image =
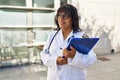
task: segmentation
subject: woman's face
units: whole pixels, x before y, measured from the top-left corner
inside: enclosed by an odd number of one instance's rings
[[[63,29],[72,29],[72,21],[71,17],[63,12],[61,13],[59,13],[58,18],[58,23],[60,28]]]

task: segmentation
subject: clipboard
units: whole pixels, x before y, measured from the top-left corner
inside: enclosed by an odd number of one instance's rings
[[[75,48],[78,52],[84,54],[88,54],[93,47],[95,46],[99,39],[100,38],[72,38],[70,41],[70,42],[67,48],[69,50],[71,50],[70,47],[71,46]]]

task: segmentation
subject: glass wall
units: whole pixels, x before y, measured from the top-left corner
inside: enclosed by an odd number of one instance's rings
[[[27,41],[27,29],[1,29],[0,38],[1,36],[1,42],[0,43],[4,45],[11,46],[17,45],[21,43],[26,43]]]
[[[67,0],[60,0],[60,5],[63,5],[67,3]]]
[[[54,8],[54,0],[33,0],[33,5],[32,3],[33,7],[41,7],[50,8]]]
[[[27,61],[31,63],[31,62],[35,62],[36,60],[40,60],[40,52],[42,49],[45,43],[49,33],[55,25],[54,22],[54,18],[56,10],[55,9],[60,5],[59,3],[63,4],[68,2],[66,1],[68,0],[60,0],[60,2],[56,2],[55,0],[0,0],[0,56],[1,54],[0,61],[0,65],[4,63],[9,61],[18,63],[22,61],[23,62]],[[40,50],[39,48],[38,50],[38,46],[41,46]],[[57,6],[54,5],[59,5]]]
[[[35,33],[34,37],[35,36],[34,38],[36,43],[37,42],[42,42],[46,41],[47,38],[49,33],[51,30],[44,30],[38,29],[34,29]]]
[[[4,9],[0,9],[0,25],[27,25],[26,22],[26,11],[24,10],[18,10]]]
[[[33,25],[54,25],[54,19],[55,13],[52,11],[33,11]]]
[[[20,60],[27,61],[28,61],[28,57],[27,44],[27,29],[1,29],[0,32],[0,50],[1,60],[3,64],[6,60],[8,62],[9,60],[9,64],[14,64],[16,63],[17,65],[17,61],[20,62],[22,61]]]
[[[26,6],[26,0],[0,0],[0,5],[13,6]]]

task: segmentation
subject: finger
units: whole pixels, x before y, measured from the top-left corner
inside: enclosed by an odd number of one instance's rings
[[[74,47],[70,46],[71,50],[75,50],[74,51],[76,50]]]
[[[67,60],[65,60],[64,59],[63,64],[67,64]]]

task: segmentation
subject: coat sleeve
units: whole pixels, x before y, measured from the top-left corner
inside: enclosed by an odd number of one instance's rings
[[[96,60],[96,55],[93,51],[92,49],[88,54],[84,54],[80,53],[77,51],[76,50],[76,54],[72,60],[70,60],[68,64],[79,68],[85,68],[93,64],[94,64],[97,59]],[[76,37],[81,37],[78,35],[80,35],[84,38],[86,38],[85,33],[83,30],[81,33],[76,34]]]
[[[40,54],[41,56],[41,58],[43,62],[43,64],[51,68],[56,69],[57,69],[57,65],[56,61],[57,57],[52,56],[49,52],[48,47],[51,41],[53,36],[54,36],[54,32],[51,32],[49,35],[45,45],[44,46],[44,47]]]
[[[70,60],[72,61],[67,64],[80,68],[85,68],[93,64],[96,60],[96,54],[91,50],[87,55],[77,52],[76,53],[76,54],[72,60]]]

